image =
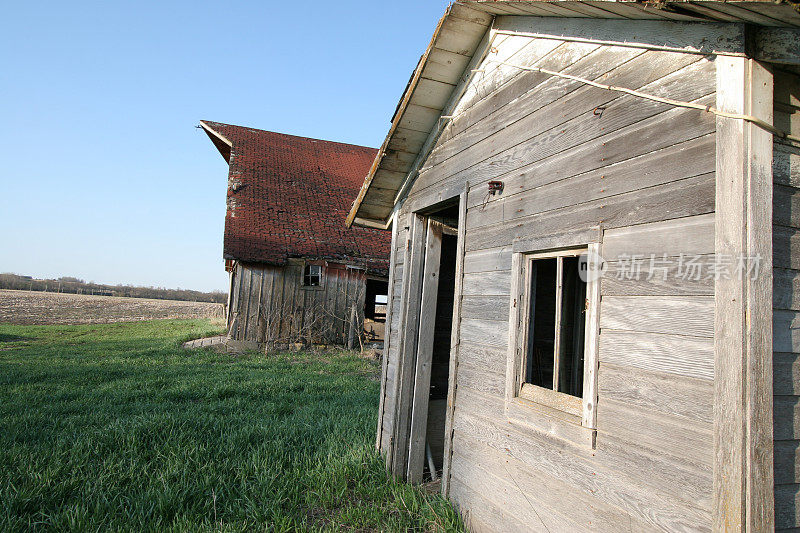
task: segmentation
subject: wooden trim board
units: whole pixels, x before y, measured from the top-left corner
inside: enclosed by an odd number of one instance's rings
[[[759,272],[755,279],[736,275],[715,280],[714,397],[714,470],[713,531],[770,531],[774,529],[772,326],[772,152],[773,140],[771,134],[744,121],[717,117],[715,253],[719,256],[746,257],[748,266],[759,256]],[[716,61],[717,75],[717,107],[724,111],[755,115],[771,124],[773,110],[773,74],[763,65],[751,59],[719,56]]]
[[[448,390],[446,412],[442,483],[441,492],[446,499],[449,494],[453,447],[453,419],[456,396],[456,385],[459,361],[460,345],[460,331],[462,315],[464,267],[465,256],[466,220],[468,197],[470,186],[467,182],[459,200],[459,216],[457,234],[456,263],[453,314],[448,381]]]

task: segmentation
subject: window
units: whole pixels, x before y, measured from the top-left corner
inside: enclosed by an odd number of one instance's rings
[[[560,432],[593,444],[595,421],[599,282],[597,278],[600,271],[599,244],[593,243],[585,247],[538,253],[514,253],[512,269],[514,273],[511,304],[512,334],[509,349],[509,363],[514,370],[509,376],[506,399],[509,416],[533,426],[552,427],[549,422],[543,423],[541,417],[546,416],[566,421],[570,427],[583,426],[574,430]]]
[[[583,385],[585,319],[587,310],[586,291],[586,282],[580,275],[581,261],[586,272],[586,254],[582,256],[561,256],[550,258],[530,259],[528,267],[530,283],[528,311],[529,332],[525,360],[525,383],[567,394],[576,397],[582,397]]]
[[[321,271],[322,269],[320,265],[307,265],[304,267],[303,282],[303,286],[312,287],[317,287],[321,285]]]

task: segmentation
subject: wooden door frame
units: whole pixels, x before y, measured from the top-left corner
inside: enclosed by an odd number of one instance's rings
[[[427,331],[420,332],[420,318],[424,304],[426,315],[434,308],[428,302],[437,298],[440,254],[436,254],[436,264],[426,261],[429,244],[441,249],[443,233],[441,224],[429,241],[429,227],[437,227],[438,223],[426,214],[415,212],[408,214],[408,239],[406,243],[402,294],[400,308],[398,359],[398,377],[395,384],[395,404],[392,436],[388,445],[386,459],[388,469],[393,475],[415,482],[421,481],[425,454],[425,438],[427,426],[428,395],[430,388],[430,371],[435,320],[430,320],[431,326]],[[457,234],[453,314],[448,381],[448,397],[445,426],[442,488],[450,489],[447,476],[452,452],[452,424],[460,324],[466,214],[468,184],[458,198],[459,214]],[[436,286],[425,282],[425,276],[433,272],[435,266]],[[425,346],[420,360],[420,346]]]

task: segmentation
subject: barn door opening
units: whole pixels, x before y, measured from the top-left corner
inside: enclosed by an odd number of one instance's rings
[[[421,293],[417,350],[415,365],[413,398],[410,429],[407,479],[412,482],[439,479],[443,467],[451,336],[452,332],[457,250],[458,204],[454,204],[428,214]]]

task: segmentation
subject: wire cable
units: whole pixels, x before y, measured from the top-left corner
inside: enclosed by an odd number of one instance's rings
[[[721,117],[742,120],[753,124],[765,130],[782,139],[800,143],[800,136],[792,135],[775,127],[762,119],[754,116],[722,111],[711,106],[704,105],[668,98],[653,95],[627,88],[599,83],[591,80],[538,67],[518,65],[496,59],[486,58],[489,61],[522,70],[536,72],[551,76],[572,80],[606,90],[620,92],[634,96],[674,106],[700,110]]]

